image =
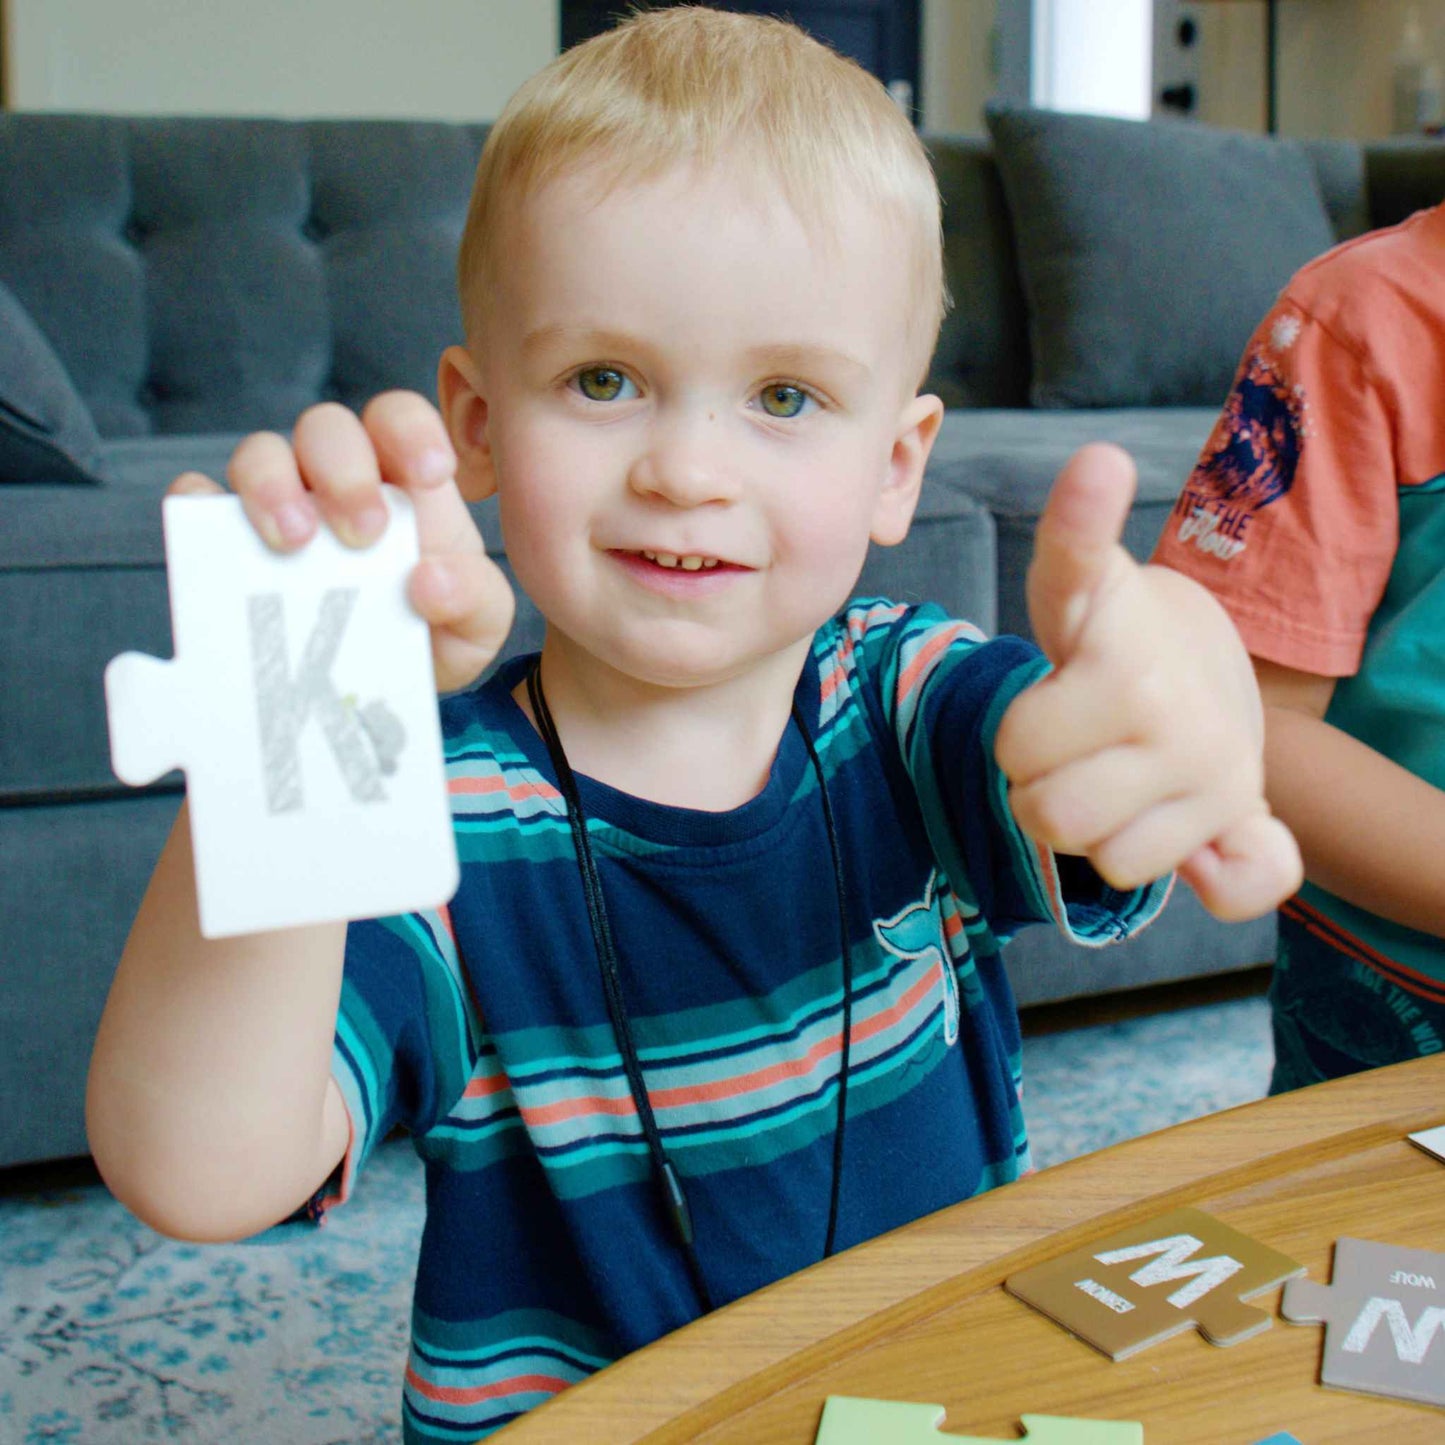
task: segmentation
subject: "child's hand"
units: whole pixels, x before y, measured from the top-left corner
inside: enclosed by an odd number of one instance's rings
[[[1263,801],[1263,712],[1248,655],[1224,610],[1204,589],[1178,573],[1137,564],[1119,542],[1135,489],[1132,462],[1117,448],[1095,444],[1076,453],[1060,475],[1038,526],[1027,586],[1031,623],[1055,670],[1016,698],[997,734],[997,759],[1011,783],[1011,805],[1020,824],[1033,838],[1060,853],[1086,856],[1107,883],[1133,888],[1177,868],[1212,914],[1234,921],[1265,913],[1298,888],[1303,872],[1294,838]]]
[[[414,608],[430,624],[437,689],[452,691],[470,684],[493,659],[509,632],[516,604],[504,574],[486,555],[480,534],[454,480],[456,460],[439,414],[422,396],[395,390],[370,401],[360,418],[334,402],[311,407],[298,418],[291,442],[273,432],[254,433],[243,440],[232,455],[226,475],[257,532],[275,551],[294,551],[307,543],[324,520],[344,543],[361,548],[378,539],[388,517],[380,491],[382,481],[404,487],[415,508],[421,557],[409,581],[408,596]],[[200,473],[185,473],[170,486],[171,495],[220,490]]]

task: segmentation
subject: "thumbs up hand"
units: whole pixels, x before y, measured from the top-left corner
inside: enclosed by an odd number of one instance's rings
[[[1015,699],[1001,722],[996,741],[996,759],[1010,782],[1010,804],[1021,828],[1057,853],[1086,856],[1107,884],[1133,889],[1176,868],[1215,917],[1237,921],[1267,912],[1298,888],[1303,872],[1294,836],[1268,811],[1263,792],[1263,713],[1249,657],[1226,613],[1206,590],[1176,572],[1136,563],[1119,542],[1134,492],[1134,467],[1125,453],[1109,445],[1081,448],[1061,472],[1038,525],[1027,587],[1031,623],[1054,670]]]

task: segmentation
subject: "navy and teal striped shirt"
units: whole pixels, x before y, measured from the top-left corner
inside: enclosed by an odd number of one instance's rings
[[[479,689],[443,702],[449,780],[463,879],[449,908],[352,926],[333,1065],[354,1125],[340,1196],[371,1149],[398,1124],[410,1131],[427,1170],[427,1201],[404,1399],[405,1440],[461,1442],[488,1433],[615,1358],[696,1317],[702,1306],[660,1208],[645,1144],[608,1017],[566,812],[543,744],[510,695],[528,661],[516,659]],[[1061,870],[1014,826],[992,745],[1002,711],[1047,665],[1019,639],[990,641],[938,611],[862,601],[819,632],[795,695],[820,755],[843,854],[855,975],[846,1145],[837,1234],[841,1249],[1018,1176],[1029,1164],[1020,1106],[1018,1021],[998,949],[1020,925],[1054,919],[1086,944],[1120,938],[1157,912],[1167,884],[1127,894],[1109,891],[1086,869]],[[837,897],[823,812],[804,742],[789,725],[762,793],[733,812],[706,813],[645,802],[579,777],[648,1093],[670,1156],[686,1183],[701,1270],[715,1304],[754,1290],[821,1257],[829,1205],[842,1012]]]

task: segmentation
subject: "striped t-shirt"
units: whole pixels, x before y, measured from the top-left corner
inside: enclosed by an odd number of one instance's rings
[[[403,1417],[407,1442],[467,1441],[490,1432],[601,1366],[696,1317],[702,1306],[666,1221],[606,1008],[569,824],[544,745],[510,695],[529,660],[516,659],[482,687],[442,704],[462,884],[448,909],[352,926],[333,1066],[354,1124],[341,1195],[372,1148],[397,1124],[410,1131],[427,1170],[427,1215],[418,1268]],[[993,755],[994,732],[1009,701],[1047,667],[1034,648],[1014,638],[990,642],[938,611],[862,601],[819,632],[795,696],[820,756],[842,852],[854,973],[850,1072],[837,1236],[841,1249],[1018,1176],[1029,1164],[1019,1100],[1019,1033],[998,948],[1022,923],[1055,918],[1086,944],[1119,938],[1157,912],[1167,885],[1116,894],[1077,862],[1060,866],[1016,829]],[[696,812],[638,800],[584,777],[578,780],[621,967],[623,993],[656,1121],[686,1189],[707,1294],[718,1305],[817,1261],[823,1250],[831,1187],[842,1008],[837,892],[817,780],[796,726],[788,726],[762,793],[729,813]]]

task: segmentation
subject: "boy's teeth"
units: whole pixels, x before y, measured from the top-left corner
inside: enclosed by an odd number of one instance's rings
[[[659,565],[666,568],[678,568],[691,571],[715,568],[718,564],[717,559],[697,555],[679,556],[668,553],[643,550],[641,555]]]

